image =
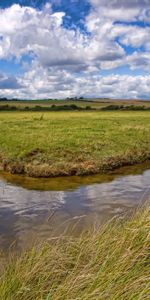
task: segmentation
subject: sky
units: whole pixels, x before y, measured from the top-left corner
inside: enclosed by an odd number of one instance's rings
[[[0,97],[27,99],[37,99],[54,98],[63,99],[67,97],[91,97],[126,99],[150,99],[150,0],[44,0],[0,0]]]

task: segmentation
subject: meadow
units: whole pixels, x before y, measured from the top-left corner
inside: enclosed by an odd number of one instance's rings
[[[96,111],[90,111],[32,112],[22,112],[18,111],[14,112],[0,112],[0,161],[1,169],[12,173],[25,174],[32,177],[50,177],[62,175],[80,175],[100,173],[108,171],[124,165],[131,165],[145,160],[150,158],[150,111]]]
[[[77,238],[62,236],[51,239],[43,245],[34,246],[32,249],[21,254],[18,258],[11,255],[4,267],[3,273],[0,276],[0,299],[5,300],[65,300],[141,300],[148,300],[150,295],[150,255],[149,251],[150,247],[150,208],[146,207],[138,212],[131,220],[113,220],[99,229],[92,230],[83,234]]]
[[[150,293],[150,259],[149,255],[150,243],[150,237],[149,233],[150,227],[150,208],[148,204],[131,218],[117,219],[112,220],[99,228],[94,228],[87,232],[84,232],[77,237],[67,234],[50,238],[45,243],[39,242],[31,249],[13,256],[11,250],[5,261],[2,255],[0,279],[0,299],[5,300],[105,300],[148,300]],[[23,174],[33,177],[48,177],[104,173],[122,166],[143,162],[150,158],[150,111],[101,110],[95,102],[94,110],[56,111],[24,111],[24,105],[18,111],[0,111],[0,169],[14,174]],[[87,103],[81,104],[86,107]]]

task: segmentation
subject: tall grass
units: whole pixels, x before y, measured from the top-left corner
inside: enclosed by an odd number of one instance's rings
[[[150,207],[149,207],[135,214],[132,220],[124,221],[113,221],[99,229],[84,234],[78,238],[73,238],[61,237],[55,240],[50,241],[41,246],[38,246],[27,252],[17,259],[10,261],[0,279],[0,299],[3,300],[95,300],[111,300],[150,299]]]

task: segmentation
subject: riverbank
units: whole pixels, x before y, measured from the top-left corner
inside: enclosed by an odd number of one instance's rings
[[[9,300],[13,299],[18,300],[46,300],[50,299],[55,300],[66,299],[64,300],[88,299],[93,300],[98,299],[103,300],[108,299],[112,300],[139,299],[149,299],[150,285],[150,267],[149,254],[150,238],[149,234],[150,228],[150,206],[137,213],[131,220],[125,221],[113,221],[98,230],[83,234],[78,238],[74,238],[62,237],[51,240],[44,245],[35,247],[30,251],[28,251],[19,258],[13,259],[7,265],[3,274],[0,279],[0,295],[3,300]]]
[[[47,112],[43,113],[39,112],[0,112],[0,124],[1,128],[0,135],[0,169],[15,174],[23,174],[32,177],[53,177],[60,176],[83,175],[102,173],[115,169],[122,166],[130,165],[141,163],[150,158],[150,111],[138,112],[125,112],[120,111],[114,112],[99,111],[83,112]]]
[[[150,160],[150,151],[143,153],[130,153],[123,157],[119,156],[107,158],[107,159],[99,163],[93,164],[95,163],[89,164],[82,163],[74,164],[67,164],[67,166],[63,166],[61,169],[51,165],[47,164],[48,163],[35,165],[31,163],[14,162],[13,160],[1,159],[0,164],[0,170],[3,171],[8,172],[12,174],[16,174],[25,175],[29,177],[40,178],[50,178],[64,176],[83,176],[88,175],[103,174],[121,167],[126,166],[131,166],[136,164],[140,164]]]

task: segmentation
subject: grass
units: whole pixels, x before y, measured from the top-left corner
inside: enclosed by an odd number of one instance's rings
[[[46,243],[42,246],[35,247],[31,250],[23,254],[19,258],[11,259],[0,278],[0,299],[5,300],[102,300],[148,300],[150,296],[150,206],[138,212],[131,220],[125,221],[112,221],[98,230],[94,230],[83,235],[78,238],[59,237]]]
[[[49,177],[63,175],[81,175],[98,173],[103,172],[125,165],[130,165],[135,163],[142,162],[150,157],[150,111],[140,112],[117,112],[83,111],[81,112],[47,112],[43,113],[37,112],[0,112],[0,157],[1,169],[15,173],[20,173],[35,177]]]
[[[0,108],[4,106],[4,105],[8,105],[10,107],[14,106],[18,108],[19,109],[23,109],[26,107],[30,108],[29,109],[37,106],[44,107],[50,107],[53,105],[59,106],[68,105],[76,105],[84,108],[87,106],[89,106],[95,109],[100,109],[107,106],[112,105],[122,105],[127,106],[131,105],[136,106],[143,106],[143,104],[146,108],[150,108],[150,102],[148,99],[147,101],[141,100],[120,100],[102,99],[89,99],[85,100],[38,100],[31,101],[33,100],[29,100],[9,101],[10,100],[4,101],[0,101]]]

